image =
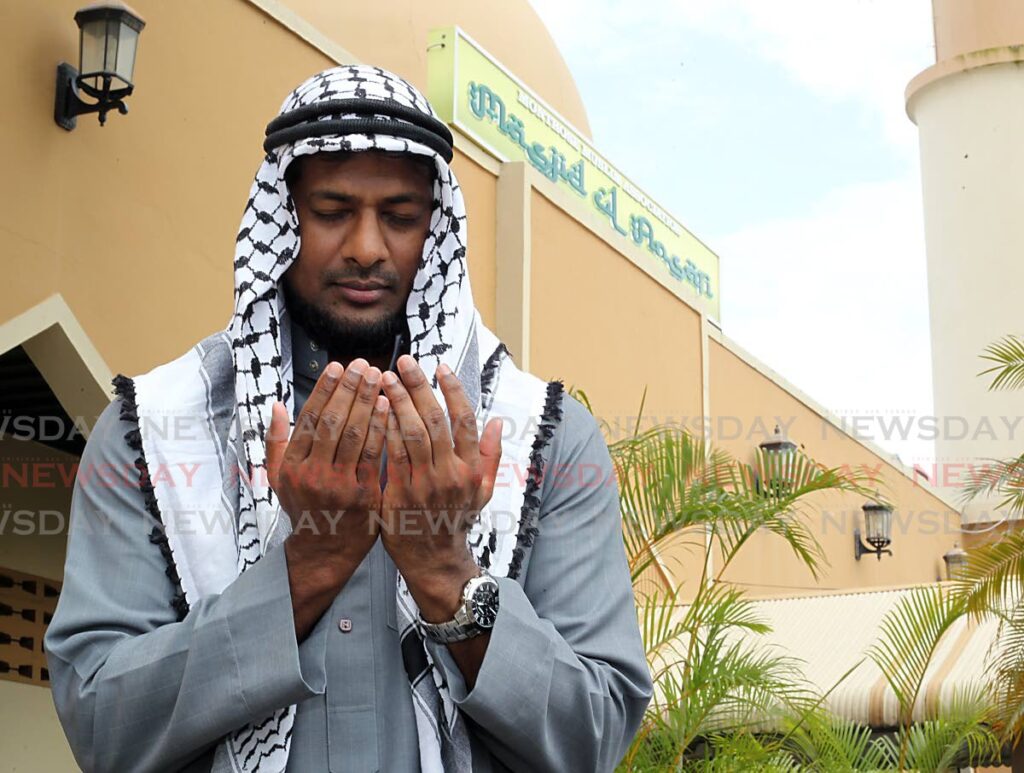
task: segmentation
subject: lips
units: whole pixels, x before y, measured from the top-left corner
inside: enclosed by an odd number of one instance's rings
[[[372,304],[380,299],[386,290],[386,286],[378,283],[347,282],[332,285],[333,288],[348,301],[355,304],[362,305]]]

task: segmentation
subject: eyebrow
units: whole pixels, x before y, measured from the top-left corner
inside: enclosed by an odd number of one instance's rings
[[[313,191],[310,195],[310,199],[315,199],[333,201],[348,204],[357,203],[359,198],[350,194],[328,190]],[[414,193],[404,193],[384,198],[383,203],[389,205],[397,205],[409,203],[418,204],[428,204],[428,198]]]

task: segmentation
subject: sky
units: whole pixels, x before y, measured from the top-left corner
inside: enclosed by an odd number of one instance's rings
[[[909,465],[929,465],[935,453],[929,440],[892,431],[893,425],[932,414],[927,288],[917,130],[905,113],[904,90],[911,78],[934,62],[930,0],[530,0],[557,43],[582,94],[595,147],[720,256],[722,325],[725,334],[805,393]]]

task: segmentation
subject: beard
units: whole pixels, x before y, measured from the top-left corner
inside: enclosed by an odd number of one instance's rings
[[[408,341],[408,330],[405,310],[401,309],[391,315],[386,315],[374,320],[353,320],[340,318],[329,310],[310,302],[295,292],[290,283],[286,272],[280,280],[288,313],[293,322],[299,325],[313,341],[326,348],[332,358],[339,358],[346,362],[357,357],[366,357],[378,354],[391,354],[397,335],[402,333]]]

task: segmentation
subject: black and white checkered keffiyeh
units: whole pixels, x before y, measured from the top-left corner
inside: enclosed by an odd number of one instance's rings
[[[165,478],[143,483],[147,507],[164,525],[151,536],[168,561],[168,574],[180,589],[172,603],[183,617],[196,599],[219,592],[289,534],[291,525],[266,480],[264,438],[274,400],[281,400],[294,415],[291,351],[280,279],[300,251],[298,220],[283,174],[295,157],[318,152],[376,149],[426,155],[435,160],[434,207],[420,265],[406,305],[411,349],[431,381],[441,361],[457,373],[476,407],[481,427],[490,417],[503,416],[502,481],[468,538],[476,561],[496,576],[517,577],[523,569],[525,552],[536,534],[543,452],[561,416],[561,383],[542,381],[516,367],[504,346],[483,324],[473,302],[466,262],[467,230],[465,206],[457,180],[441,154],[396,128],[394,135],[381,131],[312,136],[269,149],[257,173],[238,232],[234,263],[235,309],[222,339],[230,342],[230,354],[219,368],[208,344],[199,344],[175,360],[131,380],[121,375],[114,381],[126,403],[121,415],[139,423],[126,437],[139,454],[140,481],[149,464],[195,468],[186,487]],[[416,604],[399,575],[397,588],[404,667],[410,680],[423,771],[469,771],[472,764],[466,725],[452,701],[441,669],[436,667],[417,627]],[[380,119],[402,122],[397,105],[435,116],[425,98],[407,82],[374,66],[336,66],[312,77],[287,96],[280,113],[321,102],[348,99],[382,100]],[[271,716],[229,734],[217,749],[214,771],[285,771],[296,706],[284,706]],[[226,419],[216,409],[217,395],[233,388],[234,406],[226,447],[214,442],[215,426]],[[195,528],[195,512],[230,512],[231,529]],[[176,432],[151,431],[174,416]],[[196,423],[197,432],[180,431],[188,420]],[[332,115],[323,120],[347,119],[353,116]]]

